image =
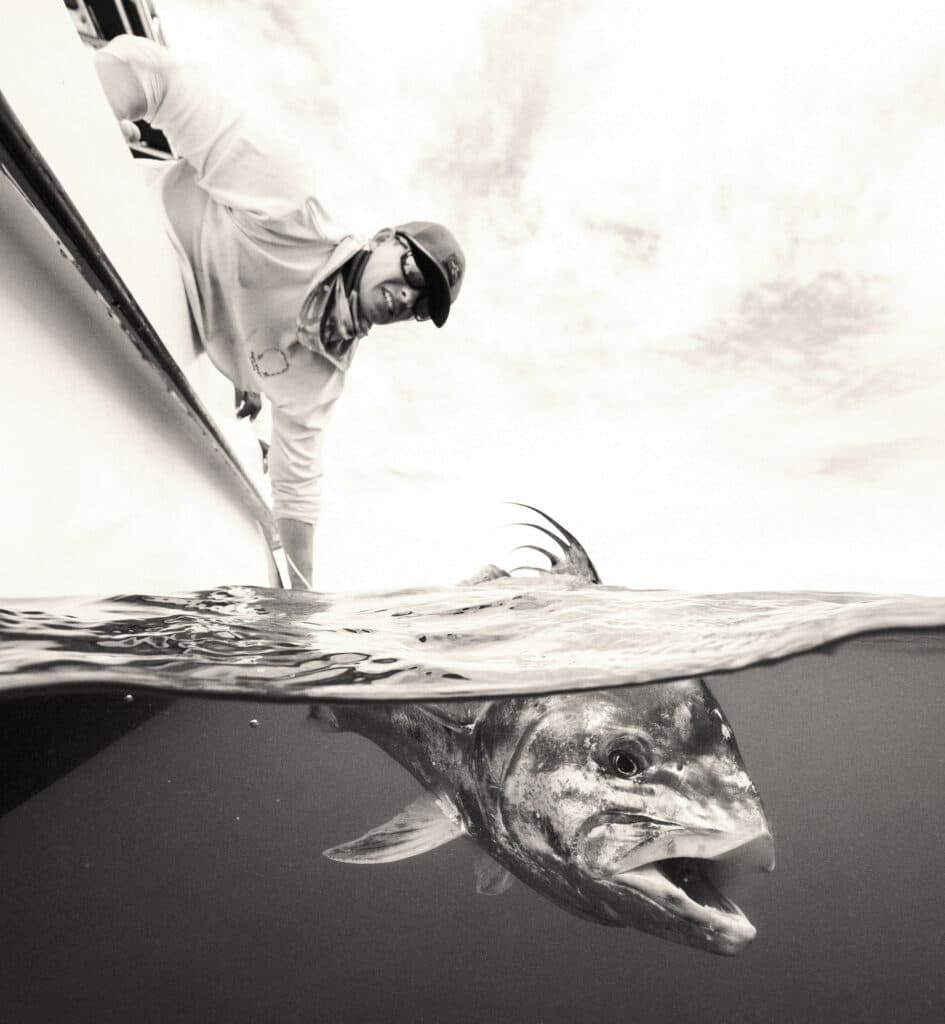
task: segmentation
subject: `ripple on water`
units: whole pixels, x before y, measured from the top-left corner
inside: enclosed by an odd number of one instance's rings
[[[236,587],[184,595],[128,595],[89,601],[9,601],[0,612],[0,693],[80,688],[143,687],[171,692],[249,696],[270,700],[349,699],[384,701],[506,695],[602,687],[714,673],[793,654],[863,632],[945,627],[945,598],[819,592],[708,594],[632,590],[552,578],[505,578],[471,586],[336,596]],[[938,633],[926,637],[926,644],[941,645]]]

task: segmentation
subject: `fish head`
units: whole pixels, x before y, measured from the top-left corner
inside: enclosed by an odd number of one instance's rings
[[[491,770],[496,849],[515,874],[580,916],[605,924],[634,927],[670,940],[722,954],[736,954],[755,937],[755,928],[722,888],[749,869],[773,869],[773,842],[759,796],[742,762],[731,727],[706,685],[697,679],[545,698],[513,742],[508,720],[498,732]]]

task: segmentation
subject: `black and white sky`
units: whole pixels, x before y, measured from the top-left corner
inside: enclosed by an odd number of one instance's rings
[[[942,272],[945,262],[945,61],[945,13],[933,3],[651,3],[604,0],[345,3],[338,0],[159,0],[169,45],[212,65],[225,87],[244,92],[312,165],[313,186],[332,214],[364,233],[410,218],[442,219],[463,239],[469,276],[448,328],[434,341],[412,326],[390,345],[377,343],[337,414],[335,492],[329,492],[326,531],[349,515],[352,492],[370,506],[381,479],[405,481],[393,509],[432,530],[444,507],[476,508],[507,497],[547,505],[552,515],[593,523],[621,583],[654,585],[829,584],[939,590],[945,557],[922,558],[945,514],[942,461],[945,444]],[[385,454],[376,452],[377,416],[384,413],[403,431]],[[324,571],[341,579],[351,556],[340,531]],[[379,571],[410,577],[417,561],[392,555]]]

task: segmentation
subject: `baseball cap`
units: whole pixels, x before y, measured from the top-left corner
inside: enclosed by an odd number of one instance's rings
[[[433,222],[416,221],[403,224],[394,228],[395,233],[408,241],[413,251],[417,265],[424,277],[428,290],[431,319],[437,327],[442,327],[448,318],[451,305],[458,297],[465,271],[465,257],[459,244],[451,232],[442,225]]]

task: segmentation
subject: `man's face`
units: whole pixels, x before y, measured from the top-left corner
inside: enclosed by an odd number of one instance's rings
[[[361,315],[375,325],[386,324],[411,319],[415,314],[415,307],[419,300],[421,313],[426,305],[421,273],[416,266],[408,244],[391,233],[377,242],[363,270],[358,290]]]

